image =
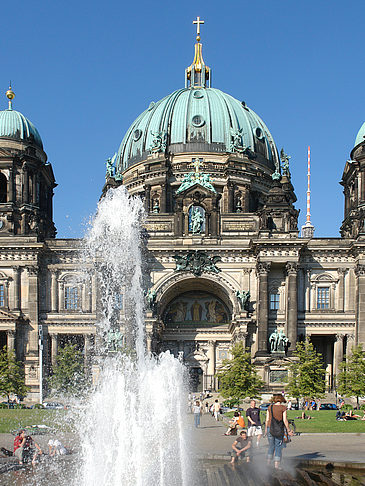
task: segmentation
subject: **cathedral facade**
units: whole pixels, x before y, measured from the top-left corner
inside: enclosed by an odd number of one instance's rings
[[[146,280],[146,337],[148,350],[157,353],[166,349],[183,360],[190,371],[192,390],[216,390],[219,386],[215,374],[234,343],[242,341],[249,350],[269,390],[282,390],[287,380],[287,368],[297,341],[309,337],[323,357],[328,390],[332,389],[341,363],[354,345],[365,341],[365,123],[361,128],[344,170],[342,181],[345,197],[344,219],[340,238],[315,238],[310,223],[299,236],[295,193],[291,181],[289,158],[283,151],[279,154],[269,130],[259,116],[246,104],[211,86],[211,70],[204,62],[198,30],[194,61],[186,70],[186,85],[147,108],[129,128],[116,154],[107,163],[106,181],[102,193],[123,183],[129,192],[143,199],[147,216],[145,225],[148,269]],[[90,370],[95,350],[97,323],[98,283],[96,277],[80,278],[79,255],[83,240],[57,239],[52,213],[52,196],[56,185],[52,167],[47,161],[40,135],[32,123],[12,107],[14,94],[10,88],[7,93],[9,108],[0,112],[0,345],[12,348],[24,365],[30,400],[37,401],[55,362],[59,348],[69,342],[75,343],[84,353],[86,367]]]

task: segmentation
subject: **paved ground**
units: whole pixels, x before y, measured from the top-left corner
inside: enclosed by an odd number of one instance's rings
[[[347,434],[343,433],[339,434],[335,433],[329,434],[303,434],[293,437],[291,443],[284,449],[283,456],[284,459],[292,459],[319,460],[329,462],[344,462],[365,463],[365,434]],[[230,449],[235,437],[223,435],[227,428],[222,422],[217,422],[212,418],[210,414],[203,414],[201,421],[201,426],[192,432],[197,454],[207,457],[212,456],[220,456],[229,459],[227,453]],[[259,449],[254,448],[254,454],[263,459],[267,452],[267,439],[262,437]],[[193,415],[191,415],[191,421],[193,424]]]

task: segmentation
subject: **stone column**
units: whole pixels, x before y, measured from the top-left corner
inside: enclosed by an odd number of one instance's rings
[[[20,267],[13,267],[13,275],[14,295],[13,310],[20,310],[21,306],[20,295],[20,282],[21,276],[20,271],[21,271]]]
[[[27,165],[24,162],[22,170],[23,174],[23,199],[22,197],[23,203],[27,204],[29,201],[29,177]]]
[[[356,320],[357,326],[355,340],[356,344],[363,343],[365,342],[365,265],[361,264],[356,265],[355,273],[357,278],[356,287]]]
[[[211,236],[217,236],[218,228],[218,213],[216,209],[214,208],[213,207],[211,214],[211,226],[210,230]],[[207,230],[206,229],[206,234],[208,234]]]
[[[91,335],[89,334],[85,334],[84,337],[84,365],[86,370],[88,370],[90,366],[91,362],[92,354],[92,342]]]
[[[58,308],[59,312],[64,310],[65,309],[64,296],[64,283],[65,282],[61,281],[59,283],[59,297]]]
[[[270,263],[266,262],[261,262],[257,264],[257,271],[259,280],[258,291],[258,300],[257,323],[257,337],[258,349],[256,355],[266,355],[268,352],[268,316],[269,312],[268,291],[268,274],[270,270]]]
[[[350,334],[348,335],[347,336],[346,355],[346,360],[348,360],[348,359],[352,353],[352,350],[355,345],[355,336],[354,334]]]
[[[162,183],[164,184],[161,184],[161,189],[160,206],[160,213],[166,213],[166,183]]]
[[[28,311],[30,322],[29,339],[28,337],[29,352],[38,355],[38,329],[39,307],[38,282],[38,267],[34,266],[27,267],[28,275]]]
[[[56,359],[58,352],[58,335],[56,334],[51,334],[51,360],[52,366],[55,366],[56,364]]]
[[[233,183],[229,181],[227,185],[228,187],[228,213],[232,213],[234,210],[234,185]]]
[[[145,190],[145,196],[144,207],[146,212],[149,213],[150,211],[150,200],[151,186],[147,184],[146,184],[144,188]]]
[[[13,202],[14,200],[14,194],[13,190],[14,188],[13,173],[13,169],[11,168],[9,168],[8,188],[8,202]]]
[[[91,279],[91,310],[94,314],[96,312],[97,306],[97,291],[96,278],[95,274],[92,274]]]
[[[7,332],[7,347],[9,351],[15,351],[15,332],[14,330],[10,330],[8,331]]]
[[[208,351],[207,355],[209,359],[207,373],[208,375],[213,376],[215,373],[215,350],[216,342],[213,340],[209,341],[208,342]]]
[[[338,312],[343,312],[344,310],[344,281],[345,269],[340,268],[338,271],[339,280],[338,287],[338,296],[337,303],[338,307],[336,310],[340,311]]]
[[[333,363],[333,372],[335,376],[337,376],[340,370],[340,364],[343,360],[343,345],[344,335],[342,334],[338,334],[336,335],[335,336],[334,348]]]
[[[52,270],[51,275],[51,312],[56,313],[58,310],[58,284],[57,280],[58,274],[58,270]]]
[[[297,264],[290,262],[286,264],[286,269],[288,276],[288,284],[287,303],[287,307],[288,311],[287,318],[286,334],[289,340],[290,344],[289,350],[293,351],[295,349],[297,338],[297,320],[298,316],[297,299]]]

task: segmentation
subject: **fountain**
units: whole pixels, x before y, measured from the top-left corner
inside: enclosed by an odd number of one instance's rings
[[[98,210],[85,240],[86,246],[85,260],[94,262],[92,271],[96,272],[100,290],[100,317],[96,342],[99,373],[96,389],[85,405],[79,429],[82,465],[74,484],[88,486],[106,484],[110,486],[186,485],[191,483],[188,466],[186,428],[186,391],[183,365],[168,352],[156,357],[148,355],[145,348],[144,315],[144,300],[142,286],[141,225],[144,215],[141,199],[129,197],[125,188],[121,187],[109,191],[99,204]],[[123,307],[126,318],[118,319],[119,311]]]

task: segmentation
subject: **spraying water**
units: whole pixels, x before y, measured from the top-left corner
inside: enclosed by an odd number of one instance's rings
[[[130,198],[123,187],[108,192],[99,204],[98,210],[86,240],[88,262],[93,261],[100,292],[99,300],[102,304],[99,310],[100,320],[98,324],[97,351],[101,358],[98,366],[100,370],[97,387],[86,406],[84,416],[80,424],[80,444],[84,463],[75,484],[88,486],[145,486],[156,485],[183,486],[191,483],[187,466],[188,462],[186,444],[184,368],[182,364],[169,353],[163,353],[157,358],[147,355],[145,348],[144,315],[144,303],[142,285],[141,231],[140,224],[144,216],[141,200]]]

